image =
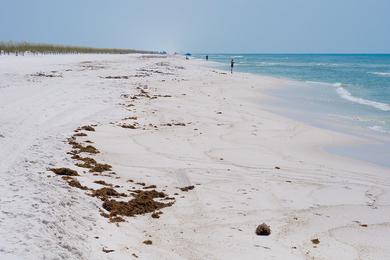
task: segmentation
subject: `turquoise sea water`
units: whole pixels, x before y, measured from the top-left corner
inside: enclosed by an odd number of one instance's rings
[[[287,89],[275,94],[284,100],[295,101],[299,104],[302,100],[309,101],[314,101],[312,106],[305,109],[313,109],[342,118],[353,118],[362,125],[373,130],[384,133],[390,133],[390,54],[289,54],[209,54],[209,60],[218,62],[220,68],[229,70],[232,57],[235,61],[235,70],[239,71],[286,78],[297,80],[302,83],[302,89],[298,86],[290,86],[291,92]],[[204,58],[206,54],[196,54],[196,58]]]

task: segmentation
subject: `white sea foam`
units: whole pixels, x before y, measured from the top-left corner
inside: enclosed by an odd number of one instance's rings
[[[369,129],[379,132],[384,133],[388,133],[390,132],[384,129],[383,128],[383,127],[376,125],[372,126],[370,126]]]
[[[322,85],[330,85],[328,83],[317,81],[311,81],[307,80],[309,81],[304,81],[309,84]]]
[[[346,85],[342,83],[334,83],[333,86],[338,87],[346,87]]]
[[[385,77],[390,77],[390,72],[369,72],[369,74],[372,74]]]
[[[382,111],[390,111],[390,105],[388,104],[370,100],[365,99],[353,96],[345,87],[347,85],[344,85],[340,83],[337,83],[333,85],[337,87],[337,93],[343,98],[352,102],[356,103],[373,107]]]

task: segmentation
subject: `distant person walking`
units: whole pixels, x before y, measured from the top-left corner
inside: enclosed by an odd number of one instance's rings
[[[208,57],[209,58],[207,54],[206,56],[206,61],[208,61]]]
[[[234,63],[235,63],[233,59],[231,59],[231,75],[233,72]]]

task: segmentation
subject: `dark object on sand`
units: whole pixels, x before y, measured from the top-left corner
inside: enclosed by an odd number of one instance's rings
[[[193,190],[195,188],[192,184],[191,186],[188,186],[180,188],[181,191],[185,191],[186,192],[190,190]]]
[[[123,193],[120,193],[115,190],[112,188],[108,187],[104,187],[93,191],[92,196],[97,197],[105,201],[110,197],[127,197],[127,195]]]
[[[157,188],[156,185],[150,185],[148,186],[142,188],[144,189],[148,189]]]
[[[88,190],[88,187],[81,185],[79,181],[71,177],[67,176],[63,176],[62,178],[66,180],[68,182],[69,186],[81,189],[82,190]]]
[[[317,238],[311,240],[312,243],[317,245],[318,244],[320,243],[320,240]]]
[[[82,126],[81,129],[88,131],[95,131],[95,130],[92,126],[86,125],[88,126]]]
[[[50,171],[51,171],[58,175],[67,176],[79,176],[79,173],[78,175],[77,171],[67,168],[51,168]]]
[[[90,145],[84,146],[80,144],[75,141],[75,138],[69,138],[68,141],[69,145],[71,145],[73,149],[70,153],[74,155],[81,153],[85,153],[96,154],[100,152],[94,147]]]
[[[95,181],[94,182],[94,183],[99,184],[105,186],[111,187],[114,185],[105,182],[104,180],[97,180]]]
[[[60,74],[55,74],[57,73],[56,71],[52,71],[52,72],[47,74],[45,73],[40,72],[38,73],[33,74],[30,76],[39,77],[46,77],[51,78],[58,77],[62,77],[62,75]]]
[[[101,250],[105,253],[109,253],[114,252],[114,250],[106,249],[104,248]]]
[[[154,218],[160,218],[160,215],[164,213],[162,211],[158,211],[153,213],[152,213],[151,217]]]
[[[147,245],[152,245],[152,241],[150,240],[146,240],[142,242]]]
[[[112,166],[108,164],[104,164],[96,163],[96,165],[90,169],[90,172],[101,172],[99,173],[106,171],[110,171]]]
[[[264,223],[260,225],[256,228],[256,234],[260,236],[267,236],[271,234],[271,231],[270,226],[269,226]]]
[[[132,129],[136,129],[138,128],[134,125],[128,124],[119,125],[123,128]]]
[[[273,167],[276,169],[280,169],[280,167],[276,166],[277,167]]]
[[[77,133],[72,136],[77,137],[83,137],[88,135],[84,133],[83,133]]]
[[[105,199],[102,207],[109,212],[110,212],[109,217],[114,217],[119,215],[122,216],[129,216],[142,215],[142,214],[154,212],[163,208],[168,207],[173,205],[173,202],[168,203],[164,203],[160,202],[154,200],[154,198],[164,198],[168,196],[164,193],[154,190],[144,191],[139,190],[133,195],[135,198],[127,202],[123,201],[118,201],[110,199],[111,200]]]

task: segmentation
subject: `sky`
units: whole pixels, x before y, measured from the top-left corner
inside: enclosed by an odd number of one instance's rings
[[[206,53],[390,53],[390,0],[163,0],[11,0],[0,0],[0,41],[26,41],[33,42],[78,45],[95,47],[130,48],[156,51]]]

